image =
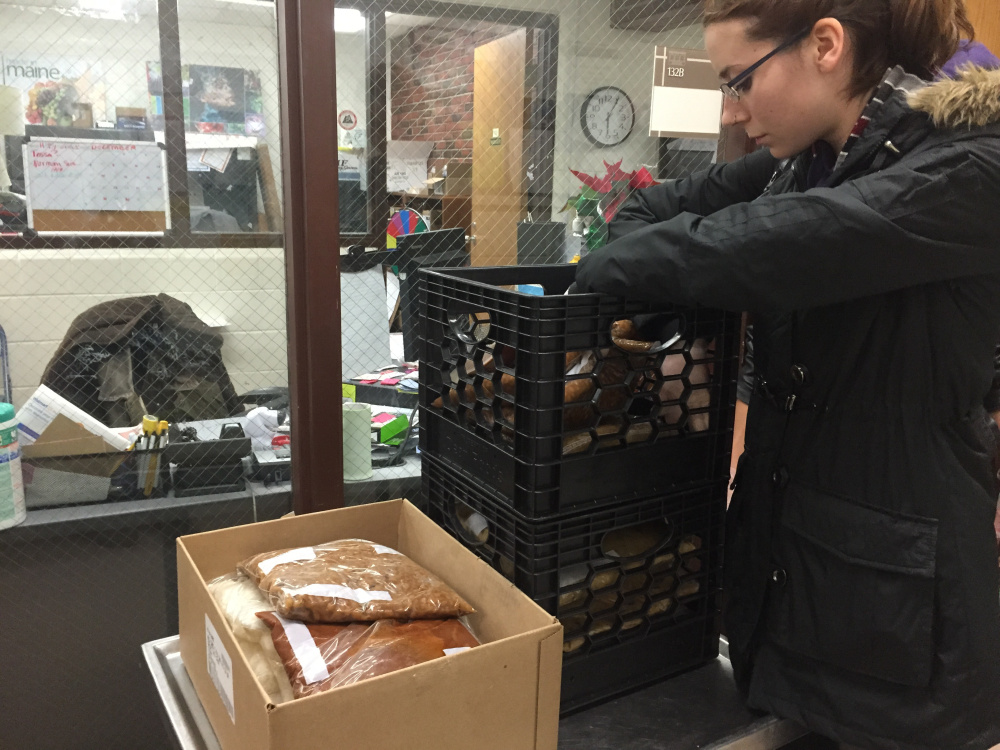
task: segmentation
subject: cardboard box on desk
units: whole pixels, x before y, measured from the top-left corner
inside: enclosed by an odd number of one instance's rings
[[[224,529],[177,539],[180,646],[183,661],[224,750],[328,750],[333,747],[378,750],[556,750],[562,653],[562,628],[557,621],[408,502],[397,500]],[[205,583],[233,571],[240,560],[259,552],[358,537],[396,548],[450,584],[478,610],[470,622],[484,645],[474,649],[305,698],[273,706],[258,683]]]
[[[107,498],[113,474],[129,455],[63,414],[58,414],[33,443],[22,447],[22,467],[26,502],[29,507],[88,502],[99,502]]]
[[[471,195],[472,165],[464,164],[456,164],[449,167],[449,172],[447,176],[433,177],[424,181],[431,195],[463,196],[462,195]]]

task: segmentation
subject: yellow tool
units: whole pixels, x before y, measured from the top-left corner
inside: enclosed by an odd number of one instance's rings
[[[142,421],[142,427],[143,437],[146,438],[146,442],[142,447],[146,448],[150,447],[150,439],[157,429],[158,421],[155,416],[148,415],[144,415]]]
[[[143,415],[143,434],[145,438],[145,450],[153,452],[147,459],[146,476],[144,490],[144,496],[150,496],[155,485],[158,454],[157,451],[159,447],[161,431],[166,423],[158,420],[155,416]]]

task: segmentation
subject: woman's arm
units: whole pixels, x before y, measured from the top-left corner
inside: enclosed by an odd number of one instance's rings
[[[689,213],[643,228],[582,259],[577,270],[577,285],[580,292],[597,291],[637,299],[753,311],[807,309],[932,282],[1000,271],[992,214],[974,206],[1000,204],[1000,178],[988,169],[989,162],[950,148],[916,167],[899,165],[834,188],[818,188],[802,193],[764,196],[752,202],[734,205],[705,217]]]
[[[665,181],[659,185],[637,191],[619,210],[615,218],[609,225],[609,239],[613,241],[647,225],[671,219],[682,213],[690,213],[705,216],[737,203],[748,202],[760,196],[773,176],[778,163],[765,148],[736,161],[718,165],[685,178]]]

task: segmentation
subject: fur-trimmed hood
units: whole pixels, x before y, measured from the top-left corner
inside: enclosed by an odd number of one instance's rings
[[[963,69],[955,79],[942,80],[909,94],[909,105],[915,110],[928,113],[937,128],[949,129],[981,127],[992,124],[1000,124],[1000,70],[988,70],[971,66]]]

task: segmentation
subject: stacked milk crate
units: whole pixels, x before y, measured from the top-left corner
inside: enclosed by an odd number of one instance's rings
[[[701,308],[663,308],[596,295],[564,295],[576,272],[571,265],[424,271],[421,289],[421,443],[424,501],[432,517],[554,615],[565,625],[562,712],[581,708],[715,658],[718,647],[717,595],[720,587],[722,533],[729,468],[740,327],[738,315]],[[542,296],[515,291],[527,284],[543,287]]]

